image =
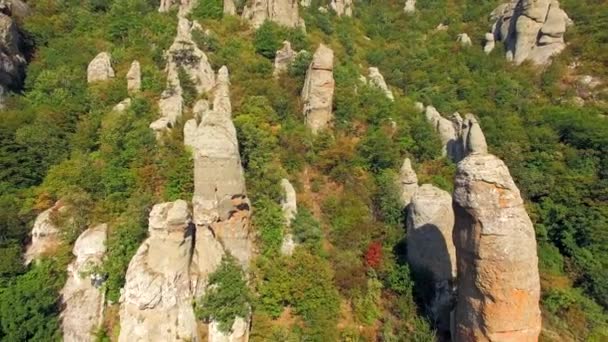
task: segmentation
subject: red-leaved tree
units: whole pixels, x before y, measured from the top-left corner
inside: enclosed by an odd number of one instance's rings
[[[382,259],[382,246],[380,242],[372,242],[368,247],[368,248],[365,254],[365,261],[368,266],[373,268],[376,269],[380,266]]]

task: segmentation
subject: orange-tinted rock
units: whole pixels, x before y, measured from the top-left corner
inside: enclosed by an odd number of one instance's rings
[[[459,163],[455,180],[454,203],[456,218],[454,241],[457,253],[458,285],[457,305],[455,310],[453,336],[454,341],[511,341],[516,342],[537,341],[541,328],[541,319],[539,305],[540,289],[535,234],[531,220],[526,212],[518,188],[514,183],[506,166],[499,158],[488,154],[472,154]]]

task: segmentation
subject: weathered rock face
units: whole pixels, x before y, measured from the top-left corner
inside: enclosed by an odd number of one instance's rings
[[[63,341],[70,342],[89,341],[93,340],[96,329],[101,323],[103,315],[104,303],[103,292],[99,289],[103,282],[103,277],[93,272],[95,267],[100,266],[106,251],[107,225],[103,224],[90,228],[82,233],[76,241],[73,250],[76,259],[68,267],[68,278],[64,287],[61,292],[63,308],[61,315],[61,328],[63,332]]]
[[[198,4],[198,0],[161,0],[158,12],[168,12],[174,8],[178,7],[178,17],[184,17]]]
[[[3,99],[3,94],[10,89],[16,89],[21,87],[25,76],[25,72],[26,60],[24,50],[23,38],[17,26],[12,18],[4,13],[0,13],[0,107],[2,107]],[[10,9],[7,11],[10,13]]]
[[[182,69],[194,84],[198,94],[200,94],[210,91],[215,85],[215,78],[213,70],[206,56],[203,51],[199,49],[192,39],[192,31],[196,29],[200,29],[200,25],[189,21],[183,17],[179,17],[178,22],[177,36],[166,54],[167,62],[167,86],[161,95],[159,102],[159,106],[161,117],[150,125],[153,130],[160,133],[168,129],[173,128],[177,120],[181,118],[184,108],[182,93],[183,93],[179,78],[179,70]]]
[[[559,1],[555,0],[512,0],[508,3],[503,4],[492,12],[491,18],[494,22],[491,30],[491,34],[486,36],[487,44],[484,49],[488,54],[492,49],[496,41],[504,41],[507,52],[507,58],[518,64],[528,60],[538,65],[544,65],[550,63],[551,57],[559,53],[565,48],[564,35],[568,26],[571,22],[566,13],[560,8]]]
[[[406,0],[404,8],[404,12],[407,13],[414,13],[416,9],[415,7],[416,5],[416,0]]]
[[[304,86],[302,92],[302,98],[304,105],[304,114],[306,122],[313,132],[316,133],[329,125],[333,117],[332,112],[333,96],[335,84],[333,76],[333,65],[334,53],[328,46],[321,44],[313,56],[313,59],[307,73]]]
[[[198,337],[192,303],[191,281],[189,272],[194,235],[194,230],[191,224],[188,205],[184,200],[155,205],[150,214],[149,223],[149,237],[139,248],[129,265],[126,275],[126,281],[121,298],[119,341],[197,341]]]
[[[292,49],[290,41],[284,41],[281,49],[277,51],[274,62],[274,68],[273,75],[276,77],[280,75],[281,73],[286,72],[294,60],[296,56],[296,52]]]
[[[456,274],[456,253],[452,238],[454,223],[454,213],[452,207],[452,198],[450,194],[429,184],[420,186],[412,198],[408,211],[407,229],[408,261],[416,272],[425,274],[433,280],[434,295],[429,301],[427,309],[431,314],[438,328],[443,331],[450,331],[450,313],[453,306],[454,281]]]
[[[112,67],[111,62],[111,55],[107,52],[100,52],[89,64],[87,70],[87,79],[88,83],[91,83],[101,81],[106,81],[116,76]]]
[[[404,161],[400,170],[399,179],[399,187],[401,191],[401,200],[403,207],[407,207],[410,203],[412,198],[416,192],[418,188],[418,179],[416,174],[412,167],[411,160],[407,157]]]
[[[383,76],[380,72],[378,68],[374,67],[370,67],[369,70],[369,78],[370,84],[378,88],[384,92],[387,98],[388,98],[393,101],[394,101],[394,97],[392,92],[388,87]]]
[[[32,261],[41,257],[51,251],[61,243],[60,230],[55,224],[53,220],[58,213],[65,211],[65,207],[58,201],[54,206],[44,211],[38,215],[34,223],[31,233],[31,242],[28,246],[25,253],[25,263],[28,264]]]
[[[127,86],[128,92],[132,94],[137,93],[141,90],[141,69],[139,61],[133,61],[128,72],[126,76],[127,80]]]
[[[303,22],[299,15],[299,8],[297,0],[254,0],[250,6],[245,6],[242,16],[244,19],[249,21],[253,27],[258,28],[267,20],[275,22],[280,25],[288,27],[294,27],[303,26]]]
[[[483,133],[476,118],[470,113],[465,115],[465,119],[462,118],[458,112],[454,113],[450,119],[444,118],[433,106],[427,106],[425,113],[427,119],[439,135],[443,146],[443,153],[455,162],[458,162],[471,153],[487,153],[487,144]]]
[[[330,4],[331,8],[335,11],[338,16],[346,16],[351,17],[353,12],[353,5],[352,0],[332,0]]]
[[[535,234],[532,223],[525,210],[523,200],[504,163],[493,155],[477,153],[469,156],[459,163],[455,179],[454,204],[456,219],[454,238],[457,254],[458,278],[458,295],[454,318],[453,337],[455,341],[537,341],[541,328],[541,319],[539,307],[540,286],[538,273]]]
[[[130,98],[128,98],[120,102],[115,106],[113,107],[113,111],[119,112],[123,112],[130,108],[132,102]]]

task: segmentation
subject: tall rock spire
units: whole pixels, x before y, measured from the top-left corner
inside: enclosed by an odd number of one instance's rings
[[[525,209],[520,193],[503,161],[493,155],[482,153],[473,153],[459,163],[455,179],[454,204],[456,218],[454,238],[457,254],[458,280],[458,295],[454,318],[454,329],[452,333],[454,341],[537,341],[542,326],[539,306],[540,286],[534,227]]]
[[[313,132],[316,133],[324,128],[328,127],[333,117],[332,112],[333,97],[335,84],[333,76],[334,52],[328,47],[321,43],[314,55],[306,76],[305,83],[302,92],[302,99],[304,103],[304,108],[303,110],[306,122]]]

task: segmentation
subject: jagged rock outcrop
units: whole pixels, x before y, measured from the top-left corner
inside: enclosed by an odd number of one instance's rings
[[[454,280],[456,276],[456,253],[452,238],[454,223],[454,213],[452,207],[452,198],[450,194],[429,184],[423,184],[415,193],[408,208],[407,230],[408,260],[414,271],[420,274],[425,274],[428,279],[433,281],[433,295],[427,304],[427,308],[439,329],[443,331],[450,331],[450,313],[453,307],[454,293]]]
[[[141,67],[139,61],[133,61],[128,72],[126,76],[127,80],[127,89],[130,94],[137,93],[141,91]]]
[[[237,13],[237,9],[234,0],[224,0],[223,5],[223,13],[226,15],[236,15]]]
[[[416,192],[418,188],[418,179],[416,174],[412,166],[410,159],[406,158],[404,161],[400,170],[399,179],[399,186],[401,193],[401,203],[403,207],[407,207],[410,203],[412,198]]]
[[[540,286],[534,227],[525,209],[520,193],[503,161],[491,154],[475,153],[460,162],[455,176],[454,207],[456,217],[454,240],[457,252],[458,282],[458,295],[454,318],[454,329],[452,335],[455,341],[537,341],[542,326],[539,306]]]
[[[238,142],[235,128],[231,118],[232,112],[229,91],[230,84],[228,70],[225,66],[218,71],[217,84],[214,93],[213,108],[204,113],[199,124],[194,119],[187,122],[184,132],[184,142],[192,149],[195,163],[194,180],[195,187],[193,200],[194,212],[194,221],[197,226],[210,228],[226,250],[239,260],[244,268],[248,267],[249,261],[253,252],[253,237],[250,231],[250,204],[246,194],[245,181],[238,146]]]
[[[304,86],[302,92],[302,98],[304,105],[303,113],[307,124],[311,129],[315,133],[329,126],[333,117],[332,112],[333,97],[335,84],[333,76],[333,63],[334,55],[333,50],[321,43],[319,47],[315,52],[307,73]]]
[[[299,8],[297,0],[253,0],[253,3],[249,6],[245,6],[243,10],[242,17],[246,20],[250,22],[253,27],[258,28],[267,20],[275,22],[280,25],[293,28],[300,26],[304,26],[303,21],[299,16]]]
[[[279,50],[278,50],[275,56],[274,64],[274,68],[273,75],[276,77],[282,73],[287,71],[289,67],[292,63],[297,55],[295,51],[293,50],[289,41],[283,41],[283,47]]]
[[[387,98],[388,98],[392,101],[394,101],[394,97],[392,92],[388,87],[383,76],[380,72],[378,68],[374,67],[370,67],[368,70],[369,74],[369,83],[383,91]]]
[[[462,33],[457,36],[457,41],[464,47],[468,47],[472,45],[472,41],[468,34],[466,33]]]
[[[455,162],[458,162],[471,153],[487,153],[487,144],[483,133],[476,118],[471,114],[466,114],[464,120],[457,111],[450,119],[444,118],[433,106],[427,106],[425,113],[427,120],[439,135],[443,146],[443,153]]]
[[[33,261],[52,251],[61,243],[60,228],[53,222],[60,213],[65,212],[66,208],[59,200],[54,206],[44,211],[37,216],[31,231],[31,241],[27,248],[24,256],[26,265]]]
[[[335,11],[338,16],[346,16],[351,17],[353,12],[353,4],[352,0],[332,0],[330,4],[330,7]]]
[[[174,7],[178,7],[178,17],[186,17],[194,7],[198,4],[198,0],[161,0],[160,5],[158,11],[162,13],[163,12],[168,12],[174,8]]]
[[[14,20],[10,15],[16,15],[12,12],[13,2],[3,4],[0,13],[0,108],[2,108],[5,94],[10,89],[17,89],[22,86],[25,75],[25,68],[27,63],[25,55],[24,39]],[[19,1],[15,1],[15,3],[22,4],[26,10],[28,6]],[[24,16],[29,11],[24,10]]]
[[[87,70],[87,79],[88,83],[91,83],[101,81],[106,81],[110,79],[115,77],[115,73],[111,63],[111,55],[107,52],[100,52],[89,64]]]
[[[406,0],[404,8],[404,12],[407,13],[414,13],[416,10],[416,0]]]
[[[558,54],[565,48],[564,35],[568,26],[572,23],[568,16],[560,7],[559,0],[512,0],[509,2],[501,5],[492,12],[490,20],[494,21],[491,30],[490,35],[486,35],[487,46],[483,49],[488,53],[492,50],[496,41],[502,41],[505,45],[507,59],[519,64],[527,60],[539,65],[545,65],[549,63],[554,55]]]
[[[126,282],[121,296],[119,341],[129,342],[138,341],[198,341],[197,326],[192,304],[191,280],[189,271],[194,237],[188,205],[185,201],[178,201],[155,205],[150,213],[149,222],[149,237],[139,248],[130,263],[126,275]]]
[[[77,342],[94,340],[96,330],[100,325],[103,317],[104,303],[104,292],[100,288],[104,281],[104,277],[94,272],[96,267],[101,266],[106,250],[107,225],[103,224],[85,230],[74,243],[73,253],[77,257],[68,267],[68,278],[61,292],[61,300],[63,309],[60,316],[63,335],[63,340],[67,342]]]
[[[198,48],[192,39],[192,31],[196,29],[201,29],[197,23],[189,21],[183,17],[179,17],[178,22],[177,36],[166,54],[167,64],[167,86],[161,95],[159,102],[159,106],[161,117],[149,126],[159,134],[164,131],[173,127],[177,121],[182,116],[184,109],[183,97],[182,96],[183,90],[180,83],[179,76],[179,70],[182,69],[194,84],[198,94],[202,94],[211,90],[215,85],[215,78],[213,70],[204,52]]]

